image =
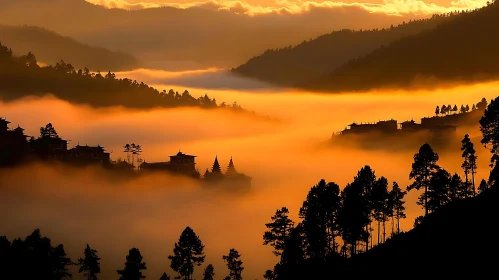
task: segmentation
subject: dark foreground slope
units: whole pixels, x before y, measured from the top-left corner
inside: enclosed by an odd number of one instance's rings
[[[25,54],[29,52],[36,53],[40,62],[50,64],[54,64],[64,59],[72,62],[75,67],[87,67],[91,70],[100,71],[117,71],[137,69],[140,66],[138,60],[134,57],[130,55],[90,46],[80,43],[68,37],[62,36],[56,33],[43,28],[32,26],[12,26],[0,25],[0,42],[11,47],[15,50],[17,55]]]
[[[451,202],[447,206],[432,214],[421,224],[410,231],[402,234],[371,250],[350,260],[350,273],[359,274],[368,274],[383,267],[389,268],[393,275],[387,274],[392,279],[397,275],[414,276],[428,275],[443,277],[472,275],[474,279],[483,279],[485,275],[496,275],[497,271],[496,262],[499,243],[495,242],[497,235],[497,221],[499,217],[499,190],[496,186],[473,198]]]
[[[232,70],[233,73],[248,77],[257,79],[284,86],[294,86],[329,73],[350,60],[367,54],[375,49],[401,38],[435,28],[439,24],[451,18],[447,16],[433,16],[432,18],[413,21],[386,29],[380,29],[359,31],[347,30],[336,31],[302,43],[293,47],[288,47],[267,51],[260,55],[252,58],[245,63]]]
[[[399,40],[385,47],[381,47],[365,57],[351,61],[329,74],[318,79],[304,84],[302,88],[313,90],[334,92],[345,91],[365,91],[373,88],[396,87],[429,87],[444,82],[448,83],[482,81],[496,79],[499,75],[499,4],[495,3],[481,9],[458,15],[455,19],[441,24],[433,30],[425,32]]]

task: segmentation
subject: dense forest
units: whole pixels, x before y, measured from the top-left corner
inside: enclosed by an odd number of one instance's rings
[[[10,47],[15,50],[15,55],[21,55],[30,52],[36,53],[39,61],[48,64],[54,64],[64,59],[72,62],[73,66],[82,68],[86,66],[91,70],[95,71],[104,70],[119,71],[136,69],[140,67],[139,61],[131,55],[112,51],[102,48],[89,46],[76,41],[68,37],[62,36],[54,32],[47,29],[34,26],[14,26],[0,25],[0,42]]]
[[[312,90],[336,92],[343,91],[365,91],[373,88],[392,87],[405,87],[409,86],[420,87],[434,86],[437,82],[465,82],[482,81],[497,78],[499,74],[499,56],[497,50],[499,46],[499,5],[495,2],[491,2],[485,7],[469,12],[461,13],[452,20],[442,23],[435,29],[401,39],[389,45],[378,49],[366,56],[352,60],[331,73],[318,79],[307,82],[301,87]]]
[[[87,68],[77,70],[70,64],[62,61],[53,66],[40,67],[34,54],[30,53],[18,57],[14,56],[12,50],[0,44],[0,96],[5,100],[13,100],[31,95],[43,95],[50,93],[61,99],[76,103],[88,104],[95,107],[110,106],[121,106],[132,108],[170,107],[189,106],[208,108],[226,108],[239,112],[248,112],[235,102],[231,104],[222,103],[218,105],[216,100],[211,98],[207,95],[197,98],[191,96],[189,92],[185,91],[181,94],[172,90],[160,92],[156,89],[145,84],[125,78],[117,79],[114,73],[109,72],[103,76],[100,72],[94,74]]]
[[[262,54],[252,58],[245,63],[232,70],[233,73],[257,79],[284,86],[295,86],[321,76],[330,72],[352,59],[363,56],[380,47],[388,44],[398,39],[432,29],[451,18],[455,14],[435,15],[431,18],[411,21],[388,28],[356,31],[347,29],[334,32],[320,36],[313,40],[305,41],[298,45],[277,49],[269,49]]]
[[[389,183],[388,179],[379,175],[368,165],[362,167],[352,181],[342,189],[335,183],[322,180],[311,188],[299,211],[300,222],[295,223],[290,217],[287,207],[279,208],[270,218],[262,237],[264,245],[269,245],[279,260],[275,267],[261,274],[267,280],[297,279],[350,279],[354,276],[366,276],[378,273],[392,279],[400,279],[400,273],[408,273],[407,268],[416,267],[419,274],[450,277],[470,273],[479,278],[494,271],[495,265],[488,252],[494,253],[499,247],[495,241],[495,225],[499,212],[497,201],[499,197],[499,97],[489,104],[479,123],[483,137],[480,143],[489,149],[492,155],[490,162],[491,170],[488,180],[477,181],[477,157],[474,145],[467,134],[463,137],[461,151],[464,179],[456,173],[452,174],[439,165],[439,156],[428,143],[423,144],[414,156],[408,175],[412,182],[405,190],[395,182]],[[0,270],[7,279],[62,279],[71,275],[68,270],[71,265],[77,265],[80,273],[88,279],[98,279],[101,271],[99,252],[87,244],[77,262],[73,262],[67,255],[62,244],[53,246],[50,239],[42,236],[39,230],[35,230],[31,235],[11,241],[4,236],[0,238]],[[168,256],[171,269],[178,275],[174,279],[192,280],[196,268],[205,264],[204,244],[192,228],[186,227],[175,244],[172,254]],[[223,280],[243,280],[243,255],[235,248],[229,248],[227,255],[221,256],[227,266],[225,271],[210,264],[204,266],[203,280],[213,280],[215,275],[223,275]],[[138,248],[130,248],[123,269],[115,271],[121,280],[138,280],[146,278],[147,265]],[[416,218],[413,229],[407,232],[400,231],[399,221],[406,218],[406,206],[405,197],[408,191],[419,191],[418,205],[424,210],[424,215]],[[151,278],[165,280],[173,278],[164,273]],[[387,270],[381,272],[380,266]]]

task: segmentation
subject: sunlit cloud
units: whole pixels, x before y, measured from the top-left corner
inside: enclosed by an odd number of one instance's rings
[[[344,7],[357,7],[373,13],[383,13],[391,15],[414,14],[426,14],[445,13],[453,11],[473,9],[481,7],[486,4],[487,0],[459,0],[453,1],[447,6],[429,3],[419,0],[385,0],[382,4],[355,2],[351,3],[328,1],[319,2],[313,1],[288,1],[284,0],[276,1],[276,5],[270,5],[266,6],[258,5],[254,5],[241,1],[223,1],[219,0],[201,1],[196,1],[188,3],[179,3],[163,2],[159,0],[156,2],[144,2],[132,3],[126,0],[87,0],[88,2],[110,8],[116,8],[134,10],[163,7],[167,6],[185,9],[193,7],[200,7],[222,11],[230,11],[239,14],[253,15],[270,14],[295,14],[306,13],[317,8],[323,8],[340,9]]]

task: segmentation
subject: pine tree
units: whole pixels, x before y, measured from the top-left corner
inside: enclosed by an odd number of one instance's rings
[[[394,213],[394,216],[397,221],[397,234],[401,233],[400,232],[400,220],[406,218],[405,211],[404,213],[405,209],[404,203],[405,204],[404,198],[407,193],[406,191],[402,191],[397,182],[394,182],[392,188],[390,192],[390,196],[392,200]]]
[[[263,276],[264,279],[269,280],[275,280],[275,275],[273,271],[271,270],[266,270],[265,274]]]
[[[133,248],[129,250],[129,253],[126,258],[125,267],[123,270],[117,270],[117,272],[120,276],[119,280],[138,280],[146,278],[142,273],[142,271],[147,269],[145,262],[142,262],[143,257],[142,257],[140,252],[138,248]]]
[[[229,270],[229,275],[224,279],[237,280],[242,280],[242,272],[244,269],[244,267],[242,267],[243,262],[240,259],[241,255],[239,253],[236,249],[230,249],[230,251],[228,255],[224,255],[223,258],[224,261],[227,262],[227,266]]]
[[[421,146],[418,153],[414,155],[414,161],[412,164],[412,169],[409,176],[409,179],[414,179],[413,183],[407,187],[407,191],[411,191],[413,189],[419,190],[424,187],[424,193],[420,196],[418,205],[423,205],[425,212],[425,217],[427,216],[429,211],[428,204],[428,189],[432,175],[440,168],[437,164],[439,158],[438,154],[434,152],[430,145],[427,143]]]
[[[186,227],[182,233],[179,239],[178,243],[174,243],[174,255],[171,255],[168,257],[171,261],[171,267],[175,272],[179,273],[181,277],[186,280],[191,280],[194,272],[194,265],[199,266],[203,263],[205,259],[204,250],[204,246],[199,238],[195,233],[190,227]]]
[[[342,206],[339,211],[338,222],[341,229],[341,233],[343,241],[350,246],[350,255],[352,256],[356,254],[357,250],[356,246],[358,241],[362,241],[367,240],[368,234],[366,226],[370,221],[369,216],[370,210],[367,206],[367,204],[363,195],[364,191],[363,187],[360,182],[354,181],[346,186],[341,193],[342,202]]]
[[[92,250],[88,244],[87,244],[85,249],[84,252],[84,258],[82,258],[78,259],[78,265],[80,265],[79,273],[83,273],[87,280],[98,280],[97,276],[100,272],[100,264],[99,262],[100,258],[96,255],[97,251],[93,249]]]
[[[214,280],[214,274],[215,276],[214,269],[214,268],[212,264],[208,264],[204,271],[203,276],[203,280]]]
[[[427,201],[427,206],[429,211],[433,212],[441,208],[441,207],[449,202],[449,192],[451,180],[450,174],[444,169],[439,169],[436,173],[432,175],[429,185],[427,195],[428,200]],[[423,201],[419,201],[419,205],[423,205]]]
[[[479,193],[481,193],[488,189],[489,187],[485,179],[482,179],[481,181],[478,189]]]
[[[468,177],[468,173],[472,175],[472,179],[471,184],[473,188],[473,195],[476,195],[474,177],[476,173],[477,165],[476,163],[477,159],[476,152],[474,148],[474,144],[472,143],[470,138],[468,134],[466,134],[461,142],[462,142],[462,145],[461,150],[463,151],[462,156],[464,159],[462,166],[463,169],[465,174],[466,183],[469,183]]]
[[[266,231],[263,236],[263,245],[271,245],[274,249],[273,253],[277,256],[281,255],[285,245],[286,240],[288,239],[294,227],[294,222],[288,217],[289,211],[286,207],[281,207],[283,208],[277,210],[274,216],[271,217],[272,222],[265,225],[269,231]]]
[[[161,277],[160,280],[170,280],[170,277],[164,272]]]
[[[307,255],[314,259],[325,259],[327,255],[332,255],[336,250],[336,238],[339,234],[339,230],[337,220],[340,203],[340,190],[338,185],[331,182],[327,184],[325,180],[321,180],[318,184],[311,188],[306,199],[303,203],[298,216],[303,219],[303,224],[307,247]]]
[[[373,215],[374,218],[377,223],[378,239],[378,244],[382,243],[381,242],[380,237],[381,223],[385,223],[387,218],[385,214],[387,210],[385,210],[388,198],[388,182],[386,178],[380,177],[375,183],[373,187],[370,199],[372,203]]]
[[[490,165],[492,169],[490,173],[488,185],[493,187],[498,180],[499,182],[499,114],[499,97],[490,102],[490,105],[485,109],[484,114],[480,120],[480,130],[482,133],[483,138],[480,142],[486,147],[488,147],[492,155]],[[485,108],[486,104],[486,100],[481,106]]]
[[[374,185],[376,181],[376,176],[374,170],[372,170],[370,166],[366,165],[358,171],[357,175],[354,178],[354,182],[358,183],[362,188],[362,194],[364,206],[363,211],[366,211],[367,218],[365,227],[365,231],[367,235],[363,241],[365,242],[365,249],[368,250],[370,243],[372,249],[372,230],[371,225],[373,220],[373,216],[374,210],[371,195]]]

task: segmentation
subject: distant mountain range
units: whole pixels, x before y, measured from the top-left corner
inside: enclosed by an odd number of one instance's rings
[[[283,86],[295,86],[317,78],[334,70],[350,60],[367,54],[380,47],[399,39],[433,29],[441,23],[451,18],[446,16],[435,16],[431,18],[413,21],[388,28],[356,31],[348,29],[334,32],[320,36],[313,40],[305,41],[296,46],[277,49],[270,49],[232,70],[236,74],[261,80]]]
[[[449,21],[442,23],[434,29],[396,41],[385,47],[379,48],[368,55],[351,61],[329,74],[303,84],[302,88],[313,90],[334,92],[345,91],[365,91],[373,88],[396,87],[430,87],[442,83],[468,82],[483,81],[499,78],[499,3],[493,3],[488,6],[472,12],[459,14]]]
[[[139,61],[131,55],[112,51],[102,48],[89,46],[78,42],[68,37],[62,36],[56,33],[43,28],[31,26],[12,26],[0,25],[0,42],[13,48],[17,55],[24,55],[29,52],[36,53],[39,61],[48,64],[54,64],[63,60],[70,62],[76,67],[80,68],[87,67],[91,70],[100,71],[114,71],[131,70],[140,67]]]
[[[325,92],[364,91],[376,88],[426,88],[438,85],[491,80],[499,77],[499,15],[499,4],[491,2],[488,6],[472,11],[436,16],[426,20],[418,20],[387,29],[360,31],[344,30],[321,36],[314,40],[303,43],[294,47],[267,51],[261,55],[251,59],[246,63],[232,70],[233,73],[262,80],[283,86],[289,86],[308,90]]]
[[[305,39],[312,38],[331,31],[346,28],[369,28],[386,27],[409,19],[407,15],[401,16],[392,16],[382,13],[372,13],[358,6],[347,6],[336,8],[323,8],[317,7],[301,14],[265,14],[252,16],[236,13],[237,11],[218,10],[214,3],[208,3],[202,6],[183,9],[167,7],[128,11],[120,9],[110,9],[81,0],[0,0],[0,24],[11,25],[27,25],[43,27],[86,44],[103,47],[112,50],[132,54],[145,63],[146,67],[173,70],[213,67],[231,67],[243,63],[251,57],[267,49],[298,43]]]

